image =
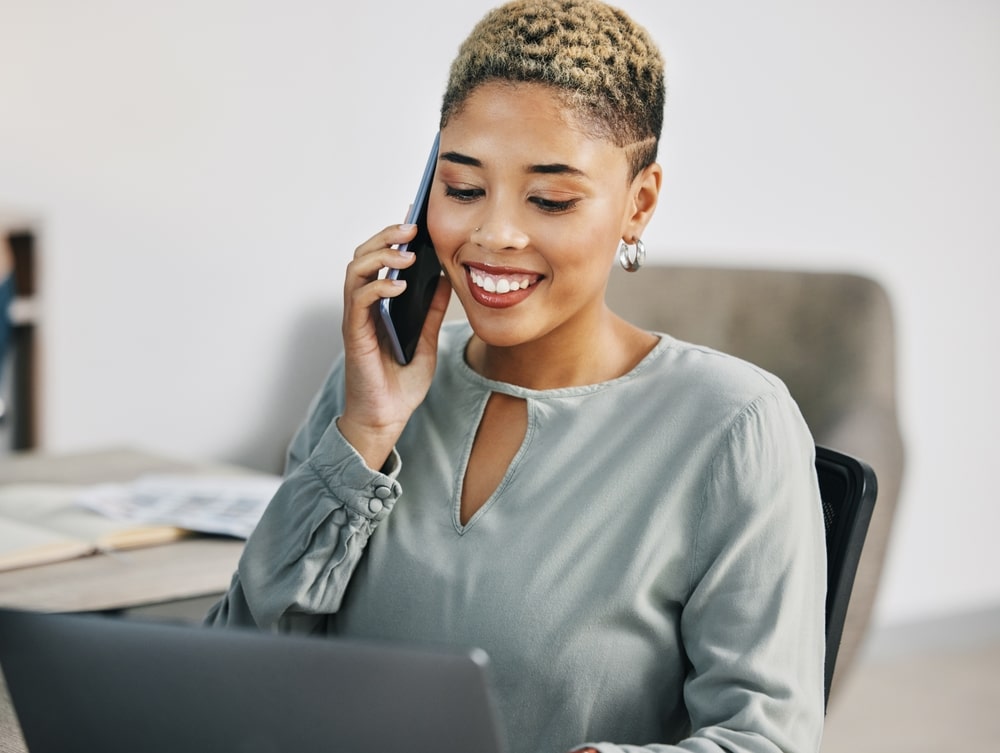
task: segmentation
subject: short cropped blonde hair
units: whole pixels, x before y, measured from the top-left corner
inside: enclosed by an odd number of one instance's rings
[[[554,88],[597,135],[628,149],[633,177],[655,160],[662,128],[665,93],[664,65],[660,52],[645,29],[620,10],[597,0],[514,0],[490,11],[474,28],[453,60],[441,110],[441,128],[460,110],[471,93],[482,83],[497,81],[540,83]]]

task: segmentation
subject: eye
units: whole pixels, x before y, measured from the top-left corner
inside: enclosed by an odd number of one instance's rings
[[[470,202],[485,195],[485,190],[474,188],[460,188],[450,185],[446,185],[445,195],[458,201],[463,202]]]
[[[561,201],[552,200],[539,197],[533,197],[528,199],[544,212],[556,214],[569,211],[575,207],[580,199],[572,199]]]

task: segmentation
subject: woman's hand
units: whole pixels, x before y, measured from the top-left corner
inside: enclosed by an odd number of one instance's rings
[[[338,421],[339,430],[372,468],[379,469],[384,464],[412,413],[425,397],[435,371],[438,335],[450,295],[450,285],[443,276],[437,289],[413,358],[406,367],[398,364],[390,351],[378,321],[377,302],[384,297],[395,297],[404,290],[404,282],[378,278],[383,267],[405,269],[414,263],[413,253],[401,253],[392,246],[412,240],[416,233],[415,225],[392,225],[359,246],[347,269],[344,292],[343,338],[345,351],[345,408]]]

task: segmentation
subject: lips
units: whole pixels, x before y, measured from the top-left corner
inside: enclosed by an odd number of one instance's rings
[[[475,300],[484,305],[497,308],[510,306],[519,302],[531,294],[533,286],[543,277],[539,274],[521,270],[467,266],[467,277],[470,283],[470,290]]]

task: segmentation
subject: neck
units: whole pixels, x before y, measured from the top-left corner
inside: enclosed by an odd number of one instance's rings
[[[599,326],[589,331],[586,337],[570,337],[554,332],[539,340],[508,347],[490,345],[474,334],[468,346],[466,357],[472,369],[486,378],[537,390],[582,386],[599,383],[620,377],[632,370],[652,349],[658,340],[655,336],[606,311]]]

